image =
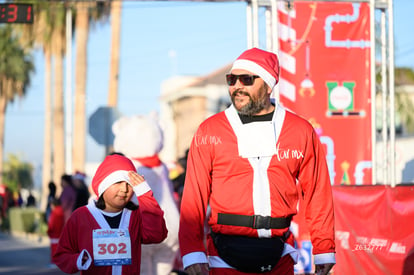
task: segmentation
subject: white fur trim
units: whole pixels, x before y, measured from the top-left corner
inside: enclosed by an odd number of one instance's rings
[[[125,181],[129,183],[130,185],[130,180],[128,176],[128,172],[130,171],[122,170],[117,170],[108,175],[99,185],[98,188],[98,196],[100,197],[105,190],[113,184],[118,182]]]
[[[136,186],[133,187],[133,189],[137,197],[138,197],[151,190],[150,186],[149,185],[146,181],[145,181],[141,183]]]
[[[218,256],[208,256],[209,263],[209,267],[212,268],[230,268],[235,269],[229,265],[223,260]]]
[[[324,253],[322,254],[318,254],[314,255],[314,260],[315,264],[321,264],[332,263],[336,263],[335,254],[336,253]]]
[[[79,255],[77,259],[77,268],[80,270],[87,270],[90,266],[92,262],[92,258],[89,253],[86,249],[83,249]],[[82,265],[82,261],[84,254],[87,254],[88,258],[86,262]]]
[[[206,254],[203,252],[192,252],[187,254],[182,257],[183,265],[184,269],[189,266],[196,263],[208,263],[208,260]]]
[[[251,72],[260,76],[269,86],[273,90],[276,84],[276,79],[266,70],[262,67],[256,63],[252,61],[243,59],[239,59],[241,60],[236,60],[233,64],[231,71],[235,69],[242,69],[247,70]]]

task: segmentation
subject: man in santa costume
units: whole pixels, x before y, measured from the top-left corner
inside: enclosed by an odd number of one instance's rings
[[[306,208],[306,218],[310,231],[313,250],[316,274],[327,274],[335,263],[334,218],[331,186],[323,148],[311,124],[302,118],[286,110],[270,97],[279,79],[279,64],[277,56],[273,53],[253,48],[242,53],[236,60],[226,78],[232,103],[226,110],[208,118],[199,127],[193,138],[188,156],[186,180],[181,204],[179,237],[181,253],[185,270],[189,275],[198,274],[294,274],[293,266],[299,256],[294,248],[294,240],[289,228],[292,217],[297,213],[298,198],[303,198]],[[209,208],[208,224],[211,230],[205,240],[204,223]]]
[[[98,198],[97,201],[92,201],[87,205],[75,210],[67,222],[60,238],[56,252],[53,256],[53,261],[64,273],[75,273],[81,270],[81,274],[139,274],[141,261],[141,244],[158,243],[162,242],[167,236],[167,230],[163,216],[163,212],[155,199],[149,186],[143,177],[135,172],[135,167],[131,160],[119,154],[113,154],[106,157],[97,170],[92,180],[92,187]]]

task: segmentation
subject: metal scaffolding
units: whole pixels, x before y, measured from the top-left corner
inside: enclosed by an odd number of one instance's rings
[[[300,2],[321,2],[368,3],[370,7],[370,25],[371,41],[375,41],[375,46],[371,47],[370,63],[372,64],[371,69],[371,122],[372,164],[372,184],[377,184],[378,177],[377,175],[378,165],[381,161],[382,183],[390,185],[393,187],[396,185],[395,154],[395,124],[394,67],[393,0],[352,0],[344,1],[322,0],[318,1],[302,0]],[[265,41],[266,49],[274,52],[278,52],[278,26],[277,9],[278,5],[284,5],[293,6],[294,1],[284,0],[249,0],[246,10],[247,26],[247,48],[258,47],[261,40],[260,33],[260,24],[265,24]],[[381,136],[382,136],[382,149],[384,157],[378,161],[377,150],[376,115],[378,111],[376,107],[377,89],[376,76],[378,72],[381,76],[381,93],[382,105],[381,109],[383,124]],[[260,21],[259,14],[260,9],[265,9],[265,19]],[[389,133],[386,126],[389,119],[390,124]],[[380,48],[380,54],[377,55],[376,48]],[[382,64],[378,68],[376,64]]]

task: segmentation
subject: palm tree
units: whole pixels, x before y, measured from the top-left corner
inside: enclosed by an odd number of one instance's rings
[[[73,145],[74,150],[72,150],[73,154],[72,164],[74,171],[84,171],[85,159],[85,143],[86,119],[85,121],[86,113],[86,91],[87,69],[87,47],[89,28],[89,8],[92,4],[89,2],[78,2],[76,6],[75,32],[76,36],[76,59],[75,82],[74,126]]]
[[[414,107],[414,102],[412,98],[404,89],[404,85],[414,85],[414,71],[410,68],[403,67],[399,68],[395,68],[395,85],[396,87],[400,86],[399,92],[396,92],[395,96],[396,96],[395,100],[397,112],[399,113],[406,129],[407,133],[411,134],[414,133],[414,115],[413,111]]]
[[[76,4],[75,26],[76,42],[76,54],[75,93],[74,115],[73,156],[72,166],[74,170],[85,171],[85,159],[86,151],[85,147],[86,133],[86,94],[87,72],[87,46],[89,30],[89,26],[95,22],[107,20],[109,13],[109,4],[101,2],[97,3],[91,2],[80,2]]]
[[[109,82],[108,101],[107,105],[116,109],[118,101],[119,63],[120,49],[121,23],[122,1],[112,1],[111,4],[111,42],[110,65]],[[105,151],[106,154],[113,150],[111,145],[107,145]]]
[[[395,97],[395,111],[401,122],[403,129],[409,134],[414,133],[414,114],[412,110],[414,109],[414,102],[412,96],[410,98],[410,94],[405,91],[404,86],[409,85],[414,85],[414,70],[409,68],[401,67],[396,67],[394,70],[395,74],[395,78],[394,87],[396,88]],[[382,91],[380,84],[382,80],[382,75],[379,73],[376,74],[377,92],[377,96],[383,96],[379,93]],[[379,127],[379,129],[382,129],[382,121]],[[387,104],[389,104],[388,99],[387,97]]]
[[[51,2],[48,4],[53,6],[52,14],[54,19],[51,40],[52,42],[51,47],[51,51],[54,61],[53,65],[54,79],[54,83],[53,87],[54,93],[53,120],[53,165],[54,169],[53,178],[56,183],[60,183],[60,179],[65,172],[65,135],[64,112],[64,99],[63,78],[64,80],[63,61],[66,47],[66,8],[64,3],[60,2]],[[60,188],[60,184],[56,185]]]
[[[53,107],[52,100],[53,96],[52,81],[52,71],[56,71],[56,69],[52,70],[52,66],[53,56],[59,55],[58,61],[54,63],[54,68],[61,67],[57,74],[58,78],[58,83],[62,86],[58,89],[59,99],[63,101],[62,61],[61,63],[62,54],[57,49],[56,45],[65,45],[62,41],[55,43],[56,36],[61,40],[65,38],[62,34],[64,34],[65,26],[65,10],[62,3],[53,2],[37,1],[25,1],[33,4],[34,20],[33,24],[16,26],[20,29],[22,35],[20,38],[21,44],[30,46],[42,49],[45,61],[45,119],[44,140],[42,170],[42,185],[43,189],[41,203],[41,207],[45,208],[47,198],[48,182],[53,179],[56,183],[60,182],[60,176],[62,172],[62,168],[54,168],[56,159],[64,160],[63,153],[64,147],[63,140],[57,144],[52,141],[54,129],[60,128],[63,135],[63,108],[54,111],[61,111],[60,120],[60,125],[54,126],[53,116]],[[54,149],[59,147],[62,149],[58,152],[63,156],[57,157]],[[60,185],[56,184],[58,188],[57,195],[60,191]],[[60,28],[60,35],[55,35],[58,33],[57,28]],[[64,167],[64,163],[60,163],[59,167]],[[59,106],[63,106],[62,102]]]
[[[5,115],[8,103],[13,102],[16,97],[23,97],[30,83],[30,75],[34,70],[34,64],[33,64],[31,52],[26,52],[27,50],[22,48],[19,42],[18,38],[9,25],[5,27],[0,27],[0,172],[0,182],[2,182],[3,171],[4,137]]]
[[[119,62],[120,44],[121,22],[122,1],[113,1],[111,7],[111,25],[112,29],[111,38],[111,52],[110,67],[109,82],[108,105],[110,107],[116,107],[118,99],[118,90],[119,68]]]

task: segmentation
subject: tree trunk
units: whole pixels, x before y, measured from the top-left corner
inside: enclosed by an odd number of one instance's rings
[[[53,140],[54,148],[53,152],[54,174],[54,180],[57,186],[57,194],[60,194],[61,189],[60,180],[61,176],[65,173],[65,134],[64,115],[64,111],[63,74],[63,53],[65,37],[64,34],[59,32],[55,37],[55,46],[57,47],[58,51],[54,58],[55,62],[54,63],[55,80],[54,87],[54,129],[53,133],[54,141]]]
[[[111,107],[116,107],[118,99],[118,89],[119,67],[120,40],[121,26],[121,17],[122,1],[112,1],[111,6],[111,26],[112,30],[111,39],[112,44],[111,45],[110,68],[109,81],[108,106]]]
[[[86,148],[85,144],[86,134],[86,91],[87,69],[87,47],[89,27],[89,14],[88,9],[89,3],[83,2],[76,5],[77,9],[76,24],[76,59],[75,82],[75,98],[74,125],[73,148],[72,154],[73,156],[73,167],[74,171],[78,171],[85,172],[85,160]]]
[[[0,184],[4,183],[3,182],[3,174],[4,158],[3,153],[4,155],[4,138],[5,120],[5,116],[6,112],[7,102],[6,92],[2,91],[0,98]]]
[[[111,4],[111,31],[112,29],[111,38],[111,42],[110,69],[109,80],[108,103],[108,107],[117,107],[118,99],[119,66],[120,46],[121,22],[122,1],[113,1]],[[113,146],[108,144],[105,149],[105,155],[109,154],[112,150]]]
[[[41,205],[41,209],[46,209],[48,193],[48,183],[53,180],[53,172],[51,168],[52,158],[52,109],[51,100],[52,102],[51,93],[51,55],[50,50],[45,50],[44,54],[45,60],[45,107],[44,130],[44,139],[43,154],[42,177],[42,190]],[[59,184],[59,182],[55,182],[55,184]]]

